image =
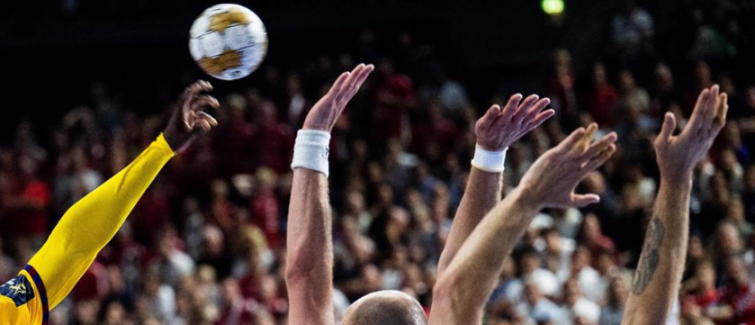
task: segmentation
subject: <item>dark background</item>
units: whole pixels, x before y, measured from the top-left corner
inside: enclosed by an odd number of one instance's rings
[[[612,51],[606,47],[610,20],[621,5],[618,1],[590,0],[566,0],[566,14],[557,22],[543,13],[538,0],[480,1],[337,1],[238,1],[258,13],[267,26],[270,42],[268,57],[260,69],[272,64],[284,71],[307,58],[335,54],[352,46],[366,30],[378,31],[378,42],[393,42],[398,33],[409,30],[421,42],[431,43],[445,60],[451,75],[465,84],[474,103],[486,104],[495,92],[517,89],[521,91],[537,90],[536,80],[544,74],[544,67],[553,49],[563,47],[573,53],[575,69],[578,74],[588,69],[590,63]],[[188,30],[195,17],[215,1],[111,1],[80,0],[74,12],[64,9],[64,2],[47,0],[6,3],[0,18],[0,61],[2,65],[0,96],[3,100],[3,118],[0,122],[0,130],[6,130],[26,118],[38,123],[56,120],[89,92],[88,85],[95,81],[102,81],[122,93],[116,94],[138,112],[147,113],[161,107],[153,98],[167,101],[173,97],[176,79],[184,82],[197,77],[206,78],[191,60],[188,51]],[[687,42],[677,30],[684,28],[684,22],[675,20],[683,1],[646,1],[640,3],[654,15],[657,26],[656,46],[673,65],[689,65],[675,49]],[[239,89],[259,83],[259,72],[250,77],[236,82],[214,82],[220,92]],[[749,60],[739,59],[734,79],[746,78],[751,66]],[[8,140],[10,131],[1,131],[0,139]],[[663,37],[673,33],[674,38]]]

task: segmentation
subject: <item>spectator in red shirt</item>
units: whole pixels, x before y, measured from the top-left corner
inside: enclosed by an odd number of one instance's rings
[[[693,304],[702,308],[705,309],[718,302],[721,297],[720,293],[716,288],[716,273],[713,264],[709,261],[702,261],[697,265],[693,279],[691,279],[688,285],[692,287],[684,300],[684,304]]]
[[[45,235],[47,228],[47,218],[46,213],[51,200],[51,194],[48,185],[44,182],[38,179],[37,172],[37,163],[31,156],[23,155],[18,158],[18,172],[13,189],[9,197],[5,200],[3,208],[7,210],[5,215],[6,221],[13,230],[19,235],[31,235],[35,237],[41,237]]]
[[[723,302],[727,304],[731,310],[731,314],[728,320],[728,324],[736,324],[755,325],[755,284],[749,281],[745,264],[741,257],[735,256],[729,256],[726,267],[727,284],[722,290]]]
[[[277,116],[277,109],[272,101],[264,101],[257,112],[255,120],[260,128],[254,144],[256,148],[256,157],[260,162],[260,166],[268,167],[275,171],[278,175],[289,173],[292,156],[295,134],[294,130],[287,124],[279,122]]]
[[[374,112],[375,120],[373,125],[380,125],[379,129],[373,131],[372,135],[376,135],[381,140],[393,138],[404,140],[407,135],[406,131],[408,119],[408,111],[412,108],[416,106],[416,96],[414,86],[411,78],[405,75],[396,73],[392,63],[388,60],[384,60],[377,65],[377,75],[374,79],[377,86],[375,90],[376,100],[376,107]]]

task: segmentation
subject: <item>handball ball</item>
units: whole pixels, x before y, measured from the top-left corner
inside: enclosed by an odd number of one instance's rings
[[[265,57],[267,52],[268,40],[264,25],[260,18],[253,12],[247,8],[236,4],[219,4],[207,9],[196,19],[191,28],[189,46],[192,57],[207,74],[222,80],[236,80],[247,76],[257,69]]]

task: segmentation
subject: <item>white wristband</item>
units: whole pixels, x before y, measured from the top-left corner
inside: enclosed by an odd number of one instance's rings
[[[482,148],[478,145],[476,147],[473,159],[471,162],[471,165],[478,169],[488,172],[495,173],[500,173],[504,171],[504,166],[506,154],[508,148],[506,148],[501,151],[489,151]]]
[[[329,174],[329,163],[328,159],[329,153],[330,133],[325,131],[315,130],[302,130],[298,131],[294,149],[293,160],[291,166],[292,169],[303,168],[322,173],[327,177]]]

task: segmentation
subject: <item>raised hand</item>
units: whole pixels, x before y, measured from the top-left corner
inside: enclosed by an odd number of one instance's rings
[[[691,179],[694,167],[706,155],[717,135],[725,125],[728,108],[727,93],[719,93],[719,85],[714,85],[713,87],[704,89],[700,94],[689,122],[678,136],[672,136],[676,126],[676,118],[672,112],[666,113],[661,131],[654,143],[661,175],[670,180],[680,180]]]
[[[175,152],[179,152],[186,148],[191,142],[199,136],[206,133],[219,123],[210,115],[203,111],[205,106],[210,106],[214,108],[219,107],[219,102],[211,96],[201,94],[213,90],[210,83],[206,81],[200,80],[186,88],[179,100],[179,105],[174,111],[168,124],[163,132],[164,137],[168,143]]]
[[[594,122],[587,129],[581,128],[577,129],[557,146],[549,150],[536,160],[521,180],[520,185],[523,192],[541,208],[550,207],[583,207],[600,201],[598,194],[576,194],[574,190],[582,179],[590,172],[604,164],[615,153],[617,136],[614,132],[605,136],[599,141],[593,143],[591,140],[598,127]]]
[[[308,114],[304,122],[303,129],[331,131],[336,122],[348,103],[358,91],[368,76],[374,69],[373,65],[360,64],[355,69],[350,72],[344,72],[339,76],[327,94],[316,103]]]
[[[546,98],[541,99],[536,95],[532,95],[522,101],[523,96],[519,93],[510,97],[508,102],[503,109],[497,105],[493,105],[477,122],[475,126],[475,131],[477,138],[477,144],[483,149],[491,151],[500,151],[508,147],[520,138],[532,130],[540,125],[555,114],[554,109],[542,110],[550,104],[550,99]]]

